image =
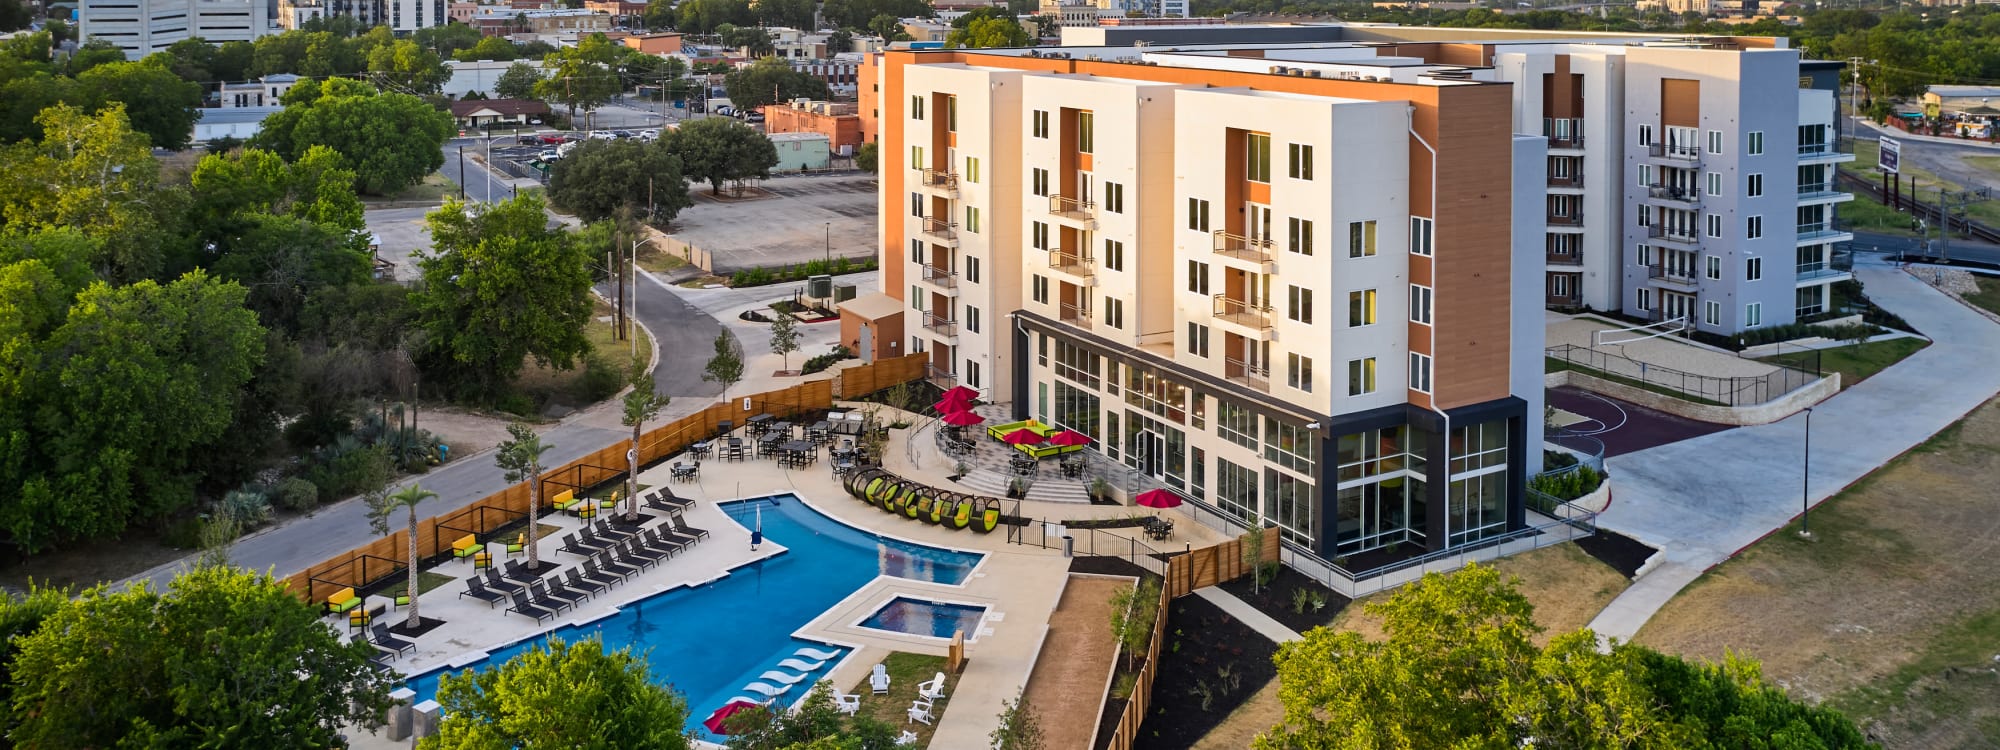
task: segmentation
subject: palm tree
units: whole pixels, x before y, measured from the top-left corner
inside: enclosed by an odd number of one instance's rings
[[[638,459],[642,426],[645,421],[654,417],[671,402],[671,398],[656,393],[654,377],[643,370],[643,364],[635,360],[633,364],[632,389],[624,398],[623,424],[632,427],[631,445],[628,454],[627,520],[636,520],[638,489],[637,485]]]
[[[543,455],[555,445],[543,442],[528,425],[519,422],[508,425],[507,429],[514,439],[501,442],[495,458],[497,465],[505,471],[505,479],[510,482],[527,480],[529,492],[528,528],[526,534],[527,567],[531,570],[539,569],[538,540],[539,495],[542,469],[540,462]]]
[[[420,484],[414,483],[398,492],[387,494],[374,493],[366,497],[369,508],[368,518],[375,533],[386,535],[388,531],[388,519],[398,507],[406,510],[408,525],[408,577],[406,593],[409,600],[409,608],[405,628],[412,629],[420,627],[419,598],[420,560],[418,554],[418,526],[417,507],[421,502],[440,496],[435,492],[423,489]]]

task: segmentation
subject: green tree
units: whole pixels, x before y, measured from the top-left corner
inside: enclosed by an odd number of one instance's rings
[[[761,28],[750,26],[737,26],[733,24],[723,24],[717,27],[716,33],[724,47],[738,50],[747,57],[762,58],[776,51],[770,33]]]
[[[780,313],[773,320],[770,326],[770,348],[773,353],[778,353],[783,357],[784,369],[789,369],[789,354],[799,350],[799,332],[796,327],[797,319],[787,313]]]
[[[887,41],[908,41],[913,39],[905,30],[902,22],[898,16],[887,14],[880,14],[869,19],[866,26],[869,31]]]
[[[669,151],[665,141],[646,142],[634,139],[602,140],[594,139],[578,145],[569,155],[555,163],[550,173],[548,187],[549,198],[554,205],[587,221],[599,221],[616,215],[622,208],[633,208],[643,212],[650,207],[649,223],[666,224],[692,203],[679,157]]]
[[[458,50],[452,57],[461,62],[468,62],[484,60],[497,61],[517,60],[523,56],[518,45],[503,37],[482,37],[473,46]]]
[[[1014,698],[1003,703],[1003,709],[999,715],[998,725],[989,735],[991,750],[1041,750],[1044,746],[1044,736],[1037,714],[1024,700],[1024,693],[1018,693]]]
[[[527,62],[518,61],[510,65],[495,82],[494,91],[495,95],[502,98],[519,99],[536,99],[536,87],[544,80],[539,67]]]
[[[1028,46],[1031,40],[1025,30],[1015,19],[995,16],[977,19],[963,27],[954,29],[947,37],[946,46],[954,48],[1007,48]]]
[[[713,355],[704,368],[703,381],[721,383],[724,396],[735,383],[742,381],[744,365],[740,346],[732,335],[726,330],[718,334],[713,345]]]
[[[802,71],[795,70],[786,60],[775,57],[765,57],[752,64],[733,71],[725,77],[725,89],[734,105],[740,109],[752,111],[767,105],[799,98],[826,100],[831,98],[830,90],[823,81]]]
[[[444,709],[437,735],[419,741],[420,750],[484,750],[491,747],[530,750],[682,750],[691,746],[683,730],[688,710],[684,698],[651,680],[645,660],[627,650],[605,651],[601,641],[593,639],[569,643],[555,637],[488,670],[442,675],[436,697]]]
[[[674,28],[676,24],[675,0],[648,0],[641,24],[646,30],[653,31]]]
[[[450,72],[438,54],[410,40],[399,40],[376,47],[368,54],[368,72],[389,83],[393,90],[414,94],[436,94],[450,77]]]
[[[873,173],[878,172],[879,166],[878,160],[879,156],[879,145],[871,141],[860,145],[856,152],[855,159],[855,167]]]
[[[378,535],[389,535],[389,521],[398,509],[405,511],[407,518],[408,563],[406,567],[407,581],[405,592],[408,597],[408,614],[404,624],[406,628],[415,629],[421,627],[422,619],[419,613],[419,602],[421,559],[418,554],[418,527],[417,506],[426,500],[438,498],[438,493],[423,489],[419,483],[414,483],[396,493],[369,493],[365,495],[371,529]]]
[[[417,46],[447,57],[455,56],[460,51],[476,48],[480,44],[488,40],[496,40],[507,44],[510,49],[512,45],[502,38],[483,36],[479,30],[465,24],[453,22],[437,26],[421,28],[414,32],[411,38]],[[507,59],[505,58],[473,58],[477,59]]]
[[[370,645],[344,642],[320,620],[321,611],[271,577],[222,567],[204,567],[176,577],[162,593],[142,584],[117,590],[101,585],[48,615],[38,629],[14,642],[11,742],[23,748],[88,747],[331,747],[343,725],[377,726],[387,705],[387,680],[369,667]]]
[[[704,35],[716,32],[721,25],[750,25],[755,23],[755,17],[748,0],[684,0],[675,7],[679,31]]]
[[[573,119],[577,109],[594,110],[620,91],[620,82],[612,67],[616,56],[612,43],[602,34],[592,34],[573,46],[562,48],[547,55],[543,62],[548,76],[534,87],[537,98],[562,104],[568,108],[569,116]]]
[[[122,51],[120,61],[93,66],[78,76],[74,93],[80,106],[91,112],[97,112],[122,103],[132,128],[146,135],[154,147],[176,150],[185,148],[191,135],[202,93],[201,85],[180,79],[166,68],[146,62],[122,62]]]
[[[19,0],[0,0],[0,32],[10,32],[26,28],[32,19],[32,13],[27,4]]]
[[[1137,658],[1147,650],[1159,612],[1160,586],[1157,579],[1148,578],[1135,585],[1122,586],[1114,591],[1109,601],[1111,633],[1126,656],[1127,671],[1136,668]]]
[[[529,510],[526,537],[527,566],[531,571],[540,568],[538,548],[540,495],[543,469],[542,461],[545,454],[556,446],[544,442],[527,424],[516,422],[506,426],[512,438],[499,444],[495,457],[496,464],[503,469],[506,482],[526,481],[529,492]]]
[[[814,0],[756,0],[753,9],[757,17],[757,22],[765,26],[810,29],[818,28],[815,24],[815,16],[816,4]]]
[[[485,401],[496,398],[531,356],[539,365],[568,370],[590,348],[582,330],[589,319],[592,252],[558,230],[550,230],[541,198],[531,193],[474,211],[453,199],[427,217],[435,248],[418,259],[423,278],[413,295],[420,328],[428,335],[425,372],[436,372],[459,397]]]
[[[728,118],[710,117],[686,123],[662,140],[669,152],[679,156],[684,174],[691,179],[709,182],[713,193],[719,193],[723,182],[768,177],[770,168],[777,164],[776,148],[766,136],[747,125]]]
[[[155,215],[169,195],[159,189],[158,168],[145,137],[130,128],[120,104],[90,115],[64,104],[44,110],[35,118],[45,134],[39,142],[17,143],[0,152],[0,234],[69,227],[101,241],[90,263],[98,276],[118,283],[153,277],[161,269],[160,233]]]
[[[291,160],[301,159],[313,145],[327,146],[344,157],[344,166],[354,171],[357,187],[365,194],[388,195],[417,183],[444,164],[442,144],[457,131],[449,115],[408,94],[379,92],[369,85],[348,79],[335,78],[297,83],[284,97],[285,108],[269,116],[251,145],[276,152]]]
[[[671,397],[657,393],[654,375],[644,369],[644,363],[635,360],[632,364],[630,380],[631,388],[623,398],[622,423],[632,429],[631,449],[628,453],[627,506],[627,519],[636,519],[638,514],[638,487],[636,478],[639,470],[637,456],[644,423],[655,417],[671,403]]]
[[[125,63],[126,57],[123,50],[115,44],[101,39],[92,39],[82,45],[63,62],[64,73],[72,77],[76,77],[98,66],[114,63]]]

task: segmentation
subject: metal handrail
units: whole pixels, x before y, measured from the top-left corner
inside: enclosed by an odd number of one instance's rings
[[[1093,276],[1095,263],[1094,258],[1067,252],[1063,250],[1049,250],[1049,265],[1051,269],[1077,276],[1088,277]]]
[[[1648,278],[1657,279],[1670,283],[1679,283],[1694,286],[1699,286],[1699,279],[1691,273],[1684,274],[1668,268],[1661,264],[1648,265]]]
[[[943,237],[955,237],[954,229],[958,226],[957,223],[925,216],[922,220],[922,232]]]
[[[1583,182],[1581,174],[1574,174],[1565,176],[1550,175],[1547,179],[1548,186],[1555,187],[1580,188]]]
[[[1700,244],[1700,239],[1696,234],[1690,233],[1685,235],[1671,232],[1670,233],[1664,225],[1654,224],[1648,226],[1648,238],[1689,245],[1696,245]]]
[[[923,169],[921,173],[922,185],[933,187],[956,188],[958,180],[958,175],[947,170]]]
[[[928,265],[922,265],[922,279],[926,282],[939,286],[950,288],[955,287],[957,274],[953,271]]]
[[[1562,216],[1551,214],[1546,217],[1546,223],[1550,225],[1565,226],[1581,226],[1583,223],[1583,218],[1580,212],[1576,212],[1570,215]]]
[[[1225,231],[1212,232],[1214,253],[1228,257],[1258,262],[1273,260],[1273,242],[1268,238],[1256,238]]]
[[[1056,195],[1050,197],[1050,213],[1067,216],[1074,215],[1080,218],[1091,218],[1094,213],[1096,207],[1094,202],[1079,199],[1066,196]]]
[[[1091,311],[1087,305],[1060,304],[1059,309],[1059,320],[1064,323],[1086,329],[1091,327]]]
[[[1242,382],[1253,387],[1268,390],[1270,375],[1268,364],[1258,364],[1231,358],[1225,358],[1225,378]]]
[[[1648,187],[1649,198],[1672,201],[1687,204],[1693,207],[1700,207],[1700,195],[1698,190],[1660,183],[1656,183]]]
[[[951,318],[943,317],[927,311],[923,316],[924,328],[947,335],[955,335],[957,321]]]
[[[1670,146],[1663,142],[1655,142],[1649,146],[1649,153],[1651,157],[1681,160],[1699,163],[1703,157],[1699,144],[1689,145],[1683,144]]]
[[[1213,295],[1214,304],[1213,315],[1239,324],[1268,329],[1271,325],[1271,308],[1267,305],[1254,304],[1247,300],[1235,298],[1225,294]]]

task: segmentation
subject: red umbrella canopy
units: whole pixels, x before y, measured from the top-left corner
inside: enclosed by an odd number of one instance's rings
[[[1083,434],[1072,431],[1061,431],[1047,438],[1051,445],[1067,447],[1072,446],[1084,446],[1090,444],[1091,439]]]
[[[713,713],[709,718],[704,721],[704,726],[714,733],[720,735],[727,734],[725,725],[730,717],[741,712],[751,710],[759,710],[763,707],[755,703],[742,700],[735,700],[725,705]]]
[[[1004,442],[1013,445],[1033,445],[1040,444],[1045,439],[1039,434],[1026,428],[1022,428],[1009,433],[1002,437]]]
[[[959,427],[975,426],[985,422],[984,418],[970,411],[957,411],[945,414],[942,421],[948,425]]]
[[[1135,503],[1141,507],[1162,508],[1169,508],[1176,507],[1182,504],[1181,497],[1165,489],[1153,489],[1140,493],[1135,499]]]
[[[970,410],[971,406],[969,402],[963,403],[955,403],[947,399],[939,401],[932,406],[933,411],[942,415],[946,415]]]
[[[960,402],[968,404],[977,398],[979,394],[977,390],[961,385],[948,389],[943,395],[942,400]]]

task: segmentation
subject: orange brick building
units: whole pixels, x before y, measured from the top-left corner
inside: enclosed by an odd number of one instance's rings
[[[862,130],[862,119],[855,111],[855,105],[818,101],[798,100],[789,103],[769,105],[764,108],[766,133],[816,133],[826,135],[833,153],[841,155],[852,155],[863,141]]]

